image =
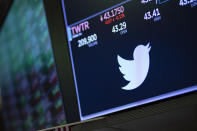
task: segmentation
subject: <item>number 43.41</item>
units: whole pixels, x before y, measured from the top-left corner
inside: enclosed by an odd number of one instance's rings
[[[144,20],[149,20],[154,18],[160,16],[160,13],[158,8],[154,9],[153,11],[149,11],[145,13],[144,18]]]

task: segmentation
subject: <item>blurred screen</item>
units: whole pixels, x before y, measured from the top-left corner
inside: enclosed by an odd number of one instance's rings
[[[2,89],[3,107],[3,114],[4,122],[6,129],[10,131],[13,130],[17,131],[24,130],[32,130],[41,129],[49,127],[56,126],[61,124],[65,124],[65,118],[63,106],[62,95],[61,97],[60,87],[57,75],[54,58],[50,39],[45,14],[43,2],[42,0],[15,0],[12,5],[2,28],[0,32],[0,70],[1,68],[0,77],[0,88]]]
[[[196,54],[197,42],[196,37],[197,31],[196,20],[197,4],[197,0],[100,0],[96,1],[90,0],[62,0],[62,3],[68,37],[68,42],[75,79],[76,91],[78,96],[78,100],[81,119],[84,120],[137,106],[193,91],[197,90],[197,80],[196,76],[197,72],[197,52]]]

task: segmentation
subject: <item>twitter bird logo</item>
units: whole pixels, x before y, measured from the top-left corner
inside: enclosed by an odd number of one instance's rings
[[[118,55],[117,57],[119,65],[120,65],[119,69],[121,73],[122,73],[125,80],[129,81],[128,85],[127,85],[121,88],[125,90],[131,90],[135,89],[141,85],[144,81],[148,73],[150,61],[149,53],[151,49],[150,43],[149,42],[146,46],[142,45],[137,46],[134,51],[133,55],[133,59],[135,60],[126,60],[122,58]]]

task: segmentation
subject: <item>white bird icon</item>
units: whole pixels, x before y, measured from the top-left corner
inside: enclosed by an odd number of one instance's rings
[[[125,80],[129,81],[129,82],[126,86],[122,87],[122,89],[127,90],[131,90],[135,89],[141,85],[144,81],[148,73],[150,61],[149,53],[151,49],[150,42],[145,46],[143,45],[138,45],[135,49],[133,55],[133,59],[135,60],[126,60],[122,58],[118,55],[117,57],[119,65],[120,65],[119,69],[121,73],[122,73]]]

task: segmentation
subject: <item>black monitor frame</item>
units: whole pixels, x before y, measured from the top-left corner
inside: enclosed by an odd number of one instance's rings
[[[62,93],[63,97],[64,106],[66,118],[66,122],[69,123],[80,121],[80,116],[77,98],[77,94],[76,93],[74,79],[72,69],[71,61],[69,51],[67,36],[66,28],[65,26],[63,13],[62,9],[61,0],[44,0],[44,2],[46,14],[51,40],[56,63],[57,71],[59,78]]]
[[[71,59],[69,50],[67,33],[66,28],[61,0],[55,0],[57,1],[51,0],[44,0],[45,9],[48,22],[49,29],[55,58],[56,62],[56,65],[60,82],[63,98],[64,103],[64,107],[66,115],[67,123],[71,123],[81,121],[80,113],[79,108],[79,104],[77,98],[77,92],[75,86],[74,74],[73,73]],[[162,103],[161,101],[167,101],[170,99],[176,100],[175,98],[179,98],[181,96],[173,96],[172,98],[168,98],[163,100],[159,100],[154,102],[156,104],[161,102]],[[141,106],[139,107],[138,105],[137,109],[144,106],[148,106],[152,105],[154,108],[154,104],[152,102]],[[180,95],[184,97],[184,94]],[[189,93],[192,94],[193,92]],[[156,110],[158,109],[153,109]]]

